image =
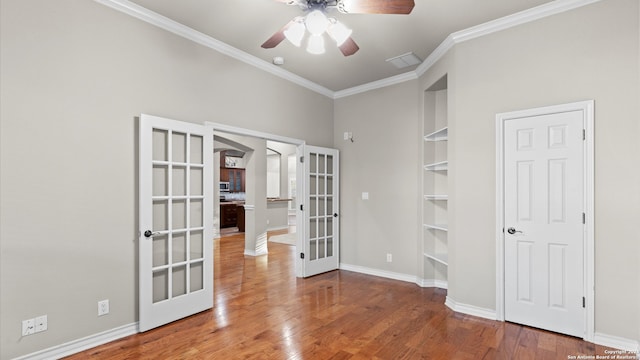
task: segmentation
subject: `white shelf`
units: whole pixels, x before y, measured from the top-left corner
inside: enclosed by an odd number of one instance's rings
[[[425,170],[430,171],[447,171],[448,169],[448,161],[443,161],[434,163],[428,164],[427,163],[424,167]]]
[[[445,127],[441,129],[429,134],[424,136],[424,140],[427,141],[447,141],[448,139],[448,127]]]
[[[448,226],[445,224],[424,224],[424,227],[430,229],[443,231],[447,232],[448,230]]]
[[[424,195],[424,199],[427,200],[438,200],[447,201],[448,199],[448,195],[444,194],[426,194],[428,195]]]
[[[448,266],[448,254],[444,253],[438,253],[434,254],[424,253],[424,256],[446,266]]]

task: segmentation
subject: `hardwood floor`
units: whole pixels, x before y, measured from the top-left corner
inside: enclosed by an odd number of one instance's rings
[[[254,258],[243,255],[243,234],[215,239],[215,305],[213,309],[147,332],[131,336],[72,356],[67,359],[520,359],[567,359],[569,355],[603,355],[605,348],[574,338],[514,324],[498,322],[455,313],[444,306],[446,291],[432,288],[421,288],[414,284],[375,277],[347,271],[334,271],[306,279],[296,279],[294,273],[294,246],[269,242],[269,255]]]

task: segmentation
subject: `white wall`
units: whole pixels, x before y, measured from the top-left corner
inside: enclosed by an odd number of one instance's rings
[[[8,359],[132,323],[137,321],[137,116],[144,113],[198,123],[212,121],[305,140],[312,145],[331,146],[333,141],[332,100],[125,15],[92,1],[68,0],[1,0],[0,5],[0,251],[0,358]],[[48,314],[49,330],[20,339],[21,320]],[[107,316],[97,318],[97,300],[110,299],[112,312]],[[288,99],[287,106],[282,106],[282,99]]]

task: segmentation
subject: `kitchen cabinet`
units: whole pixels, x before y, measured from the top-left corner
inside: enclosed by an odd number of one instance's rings
[[[236,227],[238,219],[237,218],[237,203],[220,203],[220,227],[223,228],[232,227]]]
[[[245,174],[245,169],[239,168],[220,168],[220,182],[229,182],[230,187],[229,192],[245,192],[245,181],[246,183]]]
[[[220,228],[237,227],[240,232],[244,232],[245,228],[245,223],[244,202],[230,202],[226,203],[222,202],[224,203],[220,203]]]

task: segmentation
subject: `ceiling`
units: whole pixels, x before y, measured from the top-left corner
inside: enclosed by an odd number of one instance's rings
[[[331,15],[353,30],[352,37],[360,47],[360,51],[346,58],[328,39],[325,54],[315,55],[307,53],[305,49],[296,47],[286,40],[273,49],[263,49],[260,45],[293,18],[304,13],[298,6],[291,6],[272,0],[131,0],[136,4],[214,38],[244,52],[270,63],[275,56],[283,57],[285,62],[281,68],[333,91],[339,91],[415,70],[416,66],[398,69],[384,60],[413,51],[423,61],[450,34],[477,25],[554,1],[543,0],[415,0],[415,7],[410,15],[344,14],[332,10]]]

